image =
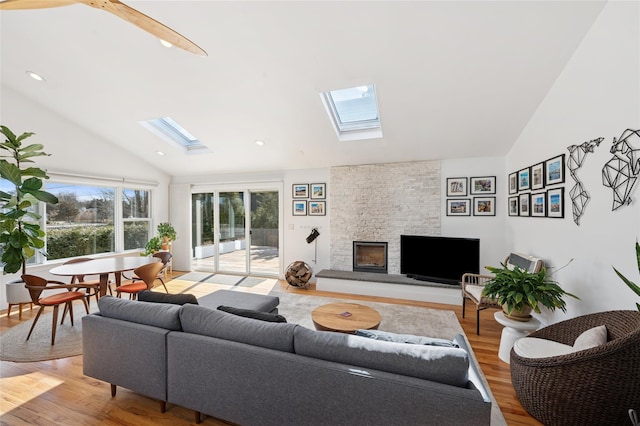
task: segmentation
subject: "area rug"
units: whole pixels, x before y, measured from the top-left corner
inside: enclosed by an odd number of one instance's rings
[[[34,320],[24,321],[0,334],[0,360],[16,362],[35,362],[69,357],[82,354],[82,317],[86,314],[82,305],[74,306],[74,326],[71,326],[68,315],[63,325],[59,324],[61,313],[59,314],[56,334],[55,345],[51,346],[52,316],[52,308],[47,308],[39,319],[29,340],[25,339]],[[91,303],[92,310],[97,310],[96,303]]]

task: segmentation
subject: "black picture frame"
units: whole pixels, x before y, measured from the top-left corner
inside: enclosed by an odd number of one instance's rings
[[[530,177],[531,183],[531,190],[537,190],[545,188],[545,164],[542,162],[531,167],[531,173]]]
[[[446,193],[447,197],[458,197],[467,196],[468,192],[467,191],[467,177],[453,177],[446,179],[446,186],[447,184]]]
[[[326,197],[326,184],[324,183],[311,183],[310,186],[309,194],[311,199],[325,199]]]
[[[528,190],[531,188],[530,181],[530,168],[528,167],[518,171],[518,191]]]
[[[518,196],[519,200],[519,212],[518,216],[525,217],[531,216],[530,215],[530,193],[526,192],[528,193],[519,194]]]
[[[514,172],[508,175],[509,189],[508,193],[511,194],[517,194],[518,192],[518,172]]]
[[[471,177],[469,187],[471,195],[494,194],[496,193],[496,176],[482,176],[480,177]]]
[[[307,204],[306,200],[293,200],[292,205],[292,215],[295,216],[306,216],[307,214]]]
[[[325,216],[326,214],[326,201],[308,201],[308,207],[307,211],[309,216]]]
[[[447,207],[446,216],[471,216],[471,200],[467,198],[468,199],[447,199]]]
[[[508,197],[508,215],[511,216],[519,216],[519,198],[518,196]]]
[[[496,197],[473,197],[473,216],[496,216]]]
[[[564,187],[560,187],[556,188],[547,190],[547,217],[552,218],[564,218],[564,211],[565,207],[564,198]]]
[[[562,154],[555,157],[549,159],[545,161],[545,184],[548,186],[564,183],[565,181],[565,154]]]
[[[307,184],[293,184],[292,187],[292,198],[296,199],[305,198],[309,198],[309,185]]]
[[[531,206],[530,208],[532,217],[546,217],[547,208],[546,207],[546,199],[547,195],[546,191],[541,191],[543,192],[532,193],[530,202]]]

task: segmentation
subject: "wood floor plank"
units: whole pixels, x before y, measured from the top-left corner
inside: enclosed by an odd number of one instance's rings
[[[159,402],[134,393],[124,388],[118,388],[116,398],[111,397],[109,384],[82,375],[82,355],[58,360],[28,363],[0,362],[0,425],[48,425],[52,424],[125,426],[178,425],[194,424],[194,416],[191,410],[168,404],[166,413],[160,413]],[[476,325],[475,312],[467,306],[467,314],[463,320],[461,306],[446,305],[424,302],[342,294],[318,291],[312,285],[307,289],[292,287],[283,281],[277,283],[282,291],[327,297],[346,298],[364,301],[399,304],[451,310],[455,312],[470,342],[475,354],[509,426],[522,426],[541,425],[521,407],[511,383],[509,365],[501,361],[497,355],[502,327],[493,318],[493,310],[488,309],[480,313],[481,335],[476,335]],[[16,313],[7,318],[6,311],[0,313],[0,332],[26,321],[32,321],[37,310],[25,309],[20,322]],[[203,416],[203,425],[226,425],[230,424],[218,419]],[[189,288],[183,283],[178,283],[175,287],[167,286],[172,294]],[[177,277],[183,273],[175,271],[172,277]]]

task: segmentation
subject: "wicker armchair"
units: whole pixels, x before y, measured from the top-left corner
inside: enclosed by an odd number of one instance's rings
[[[545,425],[629,425],[629,409],[640,410],[640,311],[608,311],[583,316],[556,323],[532,333],[529,337],[537,337],[572,345],[578,335],[590,328],[605,324],[608,332],[608,343],[593,348],[565,355],[545,358],[524,358],[511,351],[510,365],[512,382],[520,402],[529,413]]]

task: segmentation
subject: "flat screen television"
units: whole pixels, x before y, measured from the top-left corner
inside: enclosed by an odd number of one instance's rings
[[[480,253],[480,240],[472,238],[458,238],[433,236],[401,235],[401,273],[418,280],[449,284],[459,284],[463,273],[479,273]]]

